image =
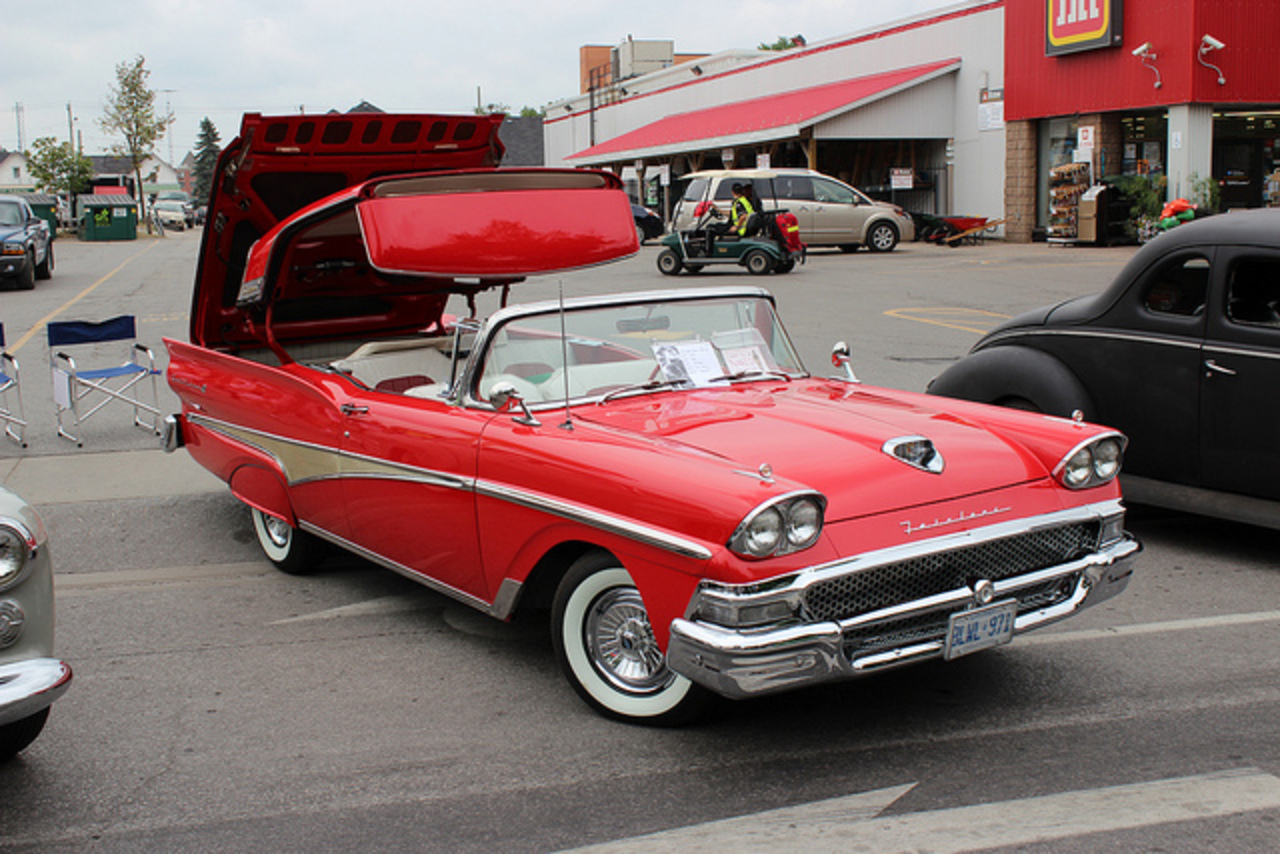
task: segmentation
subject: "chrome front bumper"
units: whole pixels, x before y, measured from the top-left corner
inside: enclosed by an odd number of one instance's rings
[[[948,615],[974,605],[974,590],[966,588],[837,621],[804,623],[776,628],[731,629],[698,620],[674,619],[667,654],[668,665],[676,672],[717,693],[732,698],[744,698],[837,679],[852,678],[878,670],[942,656]],[[1070,595],[1056,604],[1019,613],[1015,621],[1015,635],[1055,622],[1122,592],[1130,580],[1133,559],[1141,550],[1141,544],[1128,534],[1080,559],[995,583],[995,599],[1008,599],[1057,579],[1075,579]],[[934,626],[897,646],[865,654],[854,638],[906,621],[921,621]]]
[[[67,690],[72,678],[71,666],[55,658],[37,658],[0,666],[0,726],[23,720],[51,705]]]

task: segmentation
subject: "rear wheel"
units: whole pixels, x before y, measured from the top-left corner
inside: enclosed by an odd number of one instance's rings
[[[795,266],[795,260],[790,258],[785,261],[779,263],[775,269],[775,272],[781,274],[790,272]]]
[[[265,555],[277,568],[286,573],[299,575],[311,573],[323,557],[323,543],[311,534],[294,528],[280,518],[266,514],[255,508],[250,508],[256,535]]]
[[[874,252],[888,252],[895,248],[899,239],[898,230],[889,222],[876,222],[870,229],[867,240],[869,248]]]
[[[35,267],[35,277],[42,280],[47,280],[51,278],[55,264],[53,243],[51,242],[47,248],[45,261]]]
[[[50,712],[50,708],[46,707],[37,713],[12,723],[0,726],[0,762],[10,758],[31,744],[42,731]]]
[[[672,726],[689,722],[706,708],[711,698],[709,692],[670,670],[653,634],[644,603],[628,572],[609,553],[591,552],[576,560],[560,582],[555,598],[551,622],[555,651],[563,670],[579,696],[603,716],[646,725]]]
[[[682,263],[678,255],[672,250],[668,248],[661,251],[658,256],[656,261],[659,271],[665,275],[677,275],[680,271],[682,267]]]
[[[774,266],[774,261],[765,251],[756,249],[749,252],[742,261],[751,275],[762,275],[770,273]]]

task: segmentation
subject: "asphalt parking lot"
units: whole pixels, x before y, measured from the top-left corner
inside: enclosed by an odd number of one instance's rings
[[[346,559],[307,579],[283,576],[261,558],[245,511],[213,477],[121,418],[89,425],[82,450],[53,436],[42,322],[136,312],[143,341],[184,336],[198,232],[125,244],[60,243],[56,276],[32,292],[0,291],[0,320],[23,365],[32,446],[0,445],[0,479],[37,505],[51,533],[59,599],[59,651],[77,673],[40,739],[17,760],[0,766],[0,850],[26,851],[390,849],[549,851],[601,844],[607,850],[690,850],[709,847],[868,850],[1270,850],[1280,834],[1280,582],[1275,533],[1185,515],[1138,510],[1129,522],[1147,546],[1128,592],[1078,617],[983,655],[731,706],[699,728],[657,731],[611,723],[585,709],[557,672],[544,624],[534,618],[499,624],[392,574]],[[653,245],[624,263],[515,286],[521,300],[606,291],[760,283],[777,293],[782,317],[811,371],[826,373],[831,343],[847,339],[864,382],[918,390],[1002,317],[1102,288],[1134,250],[989,244],[951,249],[912,243],[889,255],[818,253],[792,274],[757,278],[727,271],[673,279],[658,275]],[[162,387],[162,411],[175,401]]]

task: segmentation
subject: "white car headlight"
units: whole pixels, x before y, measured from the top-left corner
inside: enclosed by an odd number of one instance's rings
[[[825,499],[817,493],[795,493],[773,499],[752,511],[736,529],[726,546],[739,555],[753,559],[761,559],[805,549],[817,542],[822,530]]]
[[[1064,486],[1071,489],[1081,489],[1094,487],[1108,483],[1120,473],[1127,439],[1119,433],[1110,433],[1089,440],[1073,449],[1059,464],[1054,472],[1054,477]]]
[[[4,590],[13,585],[22,575],[30,555],[27,539],[17,530],[6,525],[0,525],[0,590]]]

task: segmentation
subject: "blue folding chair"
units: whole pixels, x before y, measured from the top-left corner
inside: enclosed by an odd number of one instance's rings
[[[3,324],[0,324],[0,420],[4,425],[4,432],[7,437],[25,448],[27,444],[23,436],[23,429],[27,424],[22,404],[19,366],[17,360],[5,349],[6,345]],[[16,399],[16,406],[10,403],[9,396],[12,391]]]
[[[79,434],[82,424],[110,403],[119,402],[132,408],[134,425],[158,434],[159,414],[155,363],[152,350],[136,341],[136,323],[133,315],[122,315],[102,322],[74,321],[52,322],[46,324],[53,380],[53,391],[59,436],[84,446]],[[102,358],[111,342],[128,342],[127,360],[100,367],[79,366],[69,353],[76,347],[81,359]],[[69,411],[73,419],[76,435],[68,431],[63,419]],[[141,401],[139,393],[149,385],[151,404]],[[144,412],[150,415],[149,421],[142,418]]]

